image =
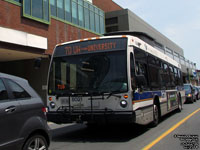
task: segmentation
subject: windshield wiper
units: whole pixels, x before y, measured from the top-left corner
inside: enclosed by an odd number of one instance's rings
[[[112,96],[114,96],[118,98],[121,98],[121,95],[115,95],[114,92],[110,92],[107,98],[105,99],[108,99]]]

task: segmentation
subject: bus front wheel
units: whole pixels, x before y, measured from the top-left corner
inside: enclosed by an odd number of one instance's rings
[[[157,104],[154,104],[153,107],[153,122],[151,124],[152,127],[154,127],[158,125],[159,121],[159,109]]]

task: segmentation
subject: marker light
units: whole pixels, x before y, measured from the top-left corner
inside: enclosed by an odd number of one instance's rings
[[[128,95],[126,95],[122,96],[126,99],[128,98]]]
[[[49,101],[52,101],[53,100],[52,97],[49,97]]]

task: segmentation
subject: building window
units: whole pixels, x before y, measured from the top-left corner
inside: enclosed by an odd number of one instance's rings
[[[154,44],[155,42],[155,46],[154,47],[158,50],[163,53],[165,53],[165,49],[164,49],[163,45],[155,41]]]
[[[101,34],[104,34],[105,31],[105,22],[104,22],[104,16],[102,16],[100,15],[100,32]],[[100,13],[101,14],[101,13]]]
[[[107,33],[112,32],[118,31],[118,26],[110,26],[112,27],[107,27],[106,30],[106,32],[109,32]]]
[[[90,5],[89,4],[90,12],[90,29],[93,31],[95,31],[95,17],[94,19],[95,15],[94,10],[94,6]]]
[[[85,24],[85,28],[88,29],[90,28],[89,13],[89,4],[86,2],[84,2],[84,14]]]
[[[73,0],[72,3],[72,23],[77,24],[78,24],[78,18],[77,7],[77,3]]]
[[[50,22],[49,7],[50,7],[49,2],[49,0],[24,0],[23,3],[23,16],[26,17],[39,21],[45,23],[49,24]]]
[[[57,14],[58,18],[65,20],[63,19],[65,19],[64,14],[64,1],[62,0],[57,0]]]
[[[38,18],[43,19],[43,1],[41,0],[33,0],[32,3],[32,16]]]
[[[118,17],[114,17],[106,19],[105,23],[106,21],[106,25],[118,24]]]
[[[52,16],[56,16],[57,15],[56,10],[56,0],[50,0],[51,14]]]
[[[182,56],[180,56],[180,61],[182,65],[185,65],[185,58]]]
[[[178,62],[179,64],[180,61],[179,54],[175,52],[174,53],[174,60]]]
[[[82,0],[78,0],[78,16],[79,20],[78,18],[79,22],[79,25],[83,27],[84,27],[84,19],[83,16],[84,18],[83,13],[84,13],[83,10],[84,6],[83,8],[83,1]]]
[[[71,22],[71,0],[65,0],[65,20]]]
[[[38,21],[48,24],[50,24],[50,18],[54,16],[54,19],[62,20],[64,22],[73,24],[81,27],[96,33],[103,34],[105,33],[105,16],[104,12],[100,9],[93,5],[89,2],[85,0],[23,0],[23,15],[25,17]],[[8,0],[14,2],[20,5],[22,1],[22,0]]]
[[[166,47],[166,54],[173,59],[173,51],[170,49]]]
[[[96,7],[95,10],[95,31],[99,33],[100,31],[100,20],[99,11]]]

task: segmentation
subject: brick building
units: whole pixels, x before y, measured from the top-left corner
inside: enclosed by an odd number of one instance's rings
[[[0,62],[0,72],[16,75],[27,79],[34,89],[45,99],[48,68],[50,59],[49,58],[56,44],[63,42],[85,38],[98,36],[104,33],[104,12],[89,1],[83,0],[36,0],[0,0]],[[41,67],[36,69],[34,66],[35,58],[42,58]]]
[[[116,11],[119,10],[123,10],[123,8],[113,1],[111,0],[93,0],[93,4],[102,9],[102,11],[103,9],[105,13],[108,12]]]

